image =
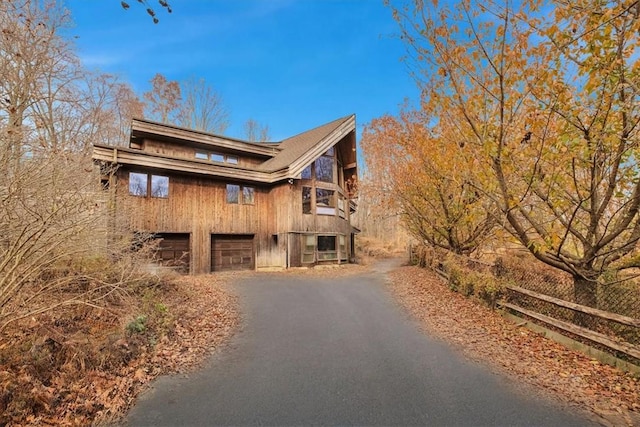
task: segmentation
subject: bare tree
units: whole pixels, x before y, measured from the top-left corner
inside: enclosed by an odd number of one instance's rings
[[[244,126],[245,135],[245,139],[250,142],[265,142],[269,141],[270,137],[269,132],[269,126],[267,125],[261,126],[256,120],[249,118]]]
[[[195,78],[193,77],[180,84],[182,96],[182,103],[178,122],[181,126],[201,131],[219,134],[224,134],[229,125],[229,113],[224,103],[221,95],[210,86],[206,82],[203,78]]]
[[[86,80],[86,89],[88,93],[88,99],[89,106],[87,112],[91,117],[88,121],[91,126],[92,141],[110,145],[128,145],[128,140],[130,133],[131,122],[134,117],[144,117],[144,104],[138,97],[129,85],[120,81],[115,76],[99,74],[97,75],[87,75]]]
[[[88,144],[103,135],[103,94],[108,88],[99,84],[93,85],[81,68],[72,48],[57,32],[69,23],[65,10],[53,1],[16,0],[0,3],[0,73],[0,169],[3,174],[0,184],[0,330],[14,320],[46,311],[65,304],[99,304],[108,295],[116,295],[134,279],[135,267],[124,255],[129,247],[126,231],[121,238],[107,239],[106,228],[120,228],[110,218],[106,196],[100,189],[98,176],[100,172],[92,164]]]
[[[167,124],[174,124],[178,123],[183,115],[182,110],[182,93],[180,85],[177,81],[169,81],[164,75],[157,73],[150,81],[152,85],[152,89],[142,95],[146,103],[146,116],[154,120]]]

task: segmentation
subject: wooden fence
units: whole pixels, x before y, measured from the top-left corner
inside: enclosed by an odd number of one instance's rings
[[[504,297],[498,302],[498,306],[515,313],[521,317],[525,317],[561,333],[598,346],[615,355],[624,355],[629,362],[638,365],[640,361],[640,347],[614,336],[595,331],[579,325],[544,314],[517,304],[518,297],[522,296],[551,305],[560,309],[566,309],[602,320],[615,323],[634,330],[634,336],[640,337],[640,319],[625,316],[567,301],[517,286],[507,285]],[[444,281],[449,281],[449,276],[441,265],[436,264],[435,271]],[[486,271],[488,264],[482,263],[481,268]],[[477,261],[465,259],[467,263]]]

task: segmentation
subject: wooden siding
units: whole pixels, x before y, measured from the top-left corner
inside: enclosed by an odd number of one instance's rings
[[[247,168],[254,168],[265,162],[265,157],[253,157],[246,155],[246,153],[230,151],[226,149],[217,149],[211,146],[201,147],[186,143],[179,145],[175,143],[150,139],[145,139],[142,146],[144,152],[156,154],[169,157],[179,158],[187,160],[198,160],[195,156],[196,152],[201,152],[206,153],[210,156],[213,153],[236,156],[239,161],[236,166]],[[209,160],[200,160],[205,163],[220,164]]]
[[[252,186],[255,190],[253,205],[226,203],[226,182],[203,178],[196,178],[182,175],[162,174],[169,177],[169,196],[165,198],[130,196],[126,199],[131,206],[132,216],[130,220],[132,228],[139,231],[147,231],[157,233],[191,233],[191,245],[193,253],[191,260],[191,273],[202,273],[210,271],[211,234],[256,234],[255,242],[257,254],[256,261],[258,265],[284,265],[284,257],[272,242],[272,235],[277,233],[275,218],[272,212],[272,204],[268,189]],[[128,183],[129,171],[123,169],[119,170],[118,191],[125,195],[129,193]],[[131,169],[136,172],[145,172],[145,170]]]
[[[212,235],[211,240],[211,271],[224,271],[251,270],[255,268],[255,260],[254,235]]]
[[[345,180],[357,172],[355,144],[355,118],[351,117],[325,136],[320,135],[315,143],[306,132],[290,140],[308,144],[300,153],[276,146],[271,147],[267,144],[255,144],[143,121],[134,121],[130,148],[116,148],[98,145],[94,146],[94,161],[120,165],[112,189],[118,193],[116,215],[126,216],[133,231],[144,231],[158,234],[188,236],[187,244],[190,248],[189,267],[191,273],[208,273],[215,264],[215,241],[216,236],[251,236],[252,253],[251,268],[283,268],[302,265],[302,238],[304,234],[338,236],[344,234],[347,252],[352,252],[349,200]],[[129,194],[129,171],[169,177],[168,197],[162,198],[135,196]],[[310,160],[319,156],[334,145],[333,182],[319,182],[300,179],[300,173]],[[254,188],[254,204],[227,204],[227,183]],[[335,215],[317,215],[316,188],[335,191]],[[238,157],[238,164],[220,163],[194,157],[196,152],[230,154]],[[302,190],[304,186],[312,187],[312,214],[303,214],[302,201]],[[176,251],[184,249],[171,246],[165,253],[167,259],[176,258]],[[338,207],[338,196],[344,197],[344,212],[341,218]],[[325,204],[320,211],[330,212],[330,207]],[[281,158],[274,156],[279,152],[288,155]]]

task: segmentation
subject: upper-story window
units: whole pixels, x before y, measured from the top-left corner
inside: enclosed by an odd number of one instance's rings
[[[332,147],[328,150],[311,165],[308,165],[301,173],[301,179],[312,179],[313,175],[315,171],[315,179],[322,182],[331,183],[335,183],[334,173],[335,165],[335,149]]]
[[[311,204],[312,202],[311,198],[312,194],[312,188],[310,187],[303,187],[302,190],[302,202],[303,214],[311,214],[312,212]]]
[[[225,161],[225,156],[222,154],[217,153],[213,153],[210,155],[211,161],[224,163],[223,162]]]
[[[315,162],[315,167],[316,179],[319,181],[331,183],[334,182],[334,151],[333,147],[319,157]]]
[[[234,165],[239,165],[239,157],[235,155],[232,155],[220,153],[201,151],[195,150],[195,158],[199,160],[209,160],[213,162],[220,163],[226,163]]]
[[[317,214],[324,215],[335,215],[336,211],[336,203],[335,192],[332,190],[324,189],[320,188],[316,188],[316,210]]]
[[[129,192],[131,195],[145,197],[149,196],[156,198],[168,198],[169,192],[169,178],[166,176],[135,172],[129,172]]]
[[[253,205],[255,202],[255,188],[252,187],[242,186],[235,184],[227,184],[226,189],[226,197],[227,203],[232,204],[242,204]]]
[[[312,165],[308,165],[302,172],[301,174],[301,178],[304,179],[311,179],[312,177]]]

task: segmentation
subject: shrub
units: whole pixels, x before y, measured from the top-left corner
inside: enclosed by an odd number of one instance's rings
[[[502,280],[490,274],[478,274],[475,290],[475,295],[492,309],[496,308],[497,301],[504,296],[506,288],[506,283]]]
[[[127,324],[126,329],[128,333],[133,334],[137,334],[144,333],[146,330],[147,316],[143,315],[139,315],[133,320]]]

